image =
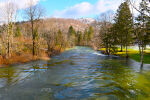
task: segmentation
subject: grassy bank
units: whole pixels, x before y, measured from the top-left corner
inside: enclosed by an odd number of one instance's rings
[[[140,55],[138,50],[133,49],[129,48],[131,49],[128,49],[128,53],[129,57],[130,58],[138,62],[140,62]],[[150,64],[150,49],[146,49],[145,51],[144,49],[144,64]],[[119,47],[118,50],[113,54],[115,55],[125,57],[126,53],[125,51],[127,50],[123,49],[123,52],[120,52],[121,49]],[[102,51],[105,51],[107,49],[104,48],[102,48],[98,50]]]
[[[50,60],[50,55],[53,56],[63,52],[63,51],[67,49],[61,48],[61,50],[58,46],[52,51],[54,52],[49,52],[46,50],[39,51],[41,52],[37,55],[35,56],[32,55],[32,51],[30,50],[29,52],[25,52],[17,53],[15,52],[11,54],[11,57],[7,58],[7,59],[1,56],[0,57],[0,66],[5,65],[11,65],[25,63],[38,60]]]
[[[15,64],[26,63],[31,61],[42,60],[49,60],[50,58],[46,53],[42,53],[42,55],[34,56],[33,57],[32,53],[23,53],[19,54],[13,53],[15,54],[12,54],[10,58],[7,58],[7,59],[0,56],[0,65],[11,65]]]

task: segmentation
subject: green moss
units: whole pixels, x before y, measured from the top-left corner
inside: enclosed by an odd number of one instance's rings
[[[138,62],[140,62],[140,55],[138,50],[133,49],[129,48],[128,50],[128,54],[130,58]],[[150,49],[146,49],[145,51],[144,49],[144,59],[143,60],[145,64],[150,64]],[[120,56],[125,57],[126,53],[125,47],[124,49],[123,47],[123,52],[120,52],[120,48],[118,48],[118,52],[114,53],[114,55],[116,55]],[[105,48],[101,48],[100,51],[106,50],[105,49]]]
[[[66,87],[71,87],[76,84],[72,82],[73,83],[69,83],[63,85]]]

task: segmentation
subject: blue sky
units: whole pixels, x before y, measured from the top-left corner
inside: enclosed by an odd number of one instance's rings
[[[73,6],[80,3],[85,2],[85,0],[48,0],[44,1],[40,1],[40,5],[41,3],[43,7],[44,5],[45,10],[46,8],[47,14],[48,16],[52,16],[55,12],[56,11],[60,10],[58,11],[60,11]],[[97,0],[86,0],[86,2],[88,2],[92,4],[93,4],[97,2]]]
[[[40,2],[39,3],[43,5],[46,8],[47,12],[47,16],[50,17],[67,18],[73,18],[90,17],[94,17],[102,13],[108,12],[112,12],[115,13],[121,3],[125,1],[123,0],[40,0]],[[138,7],[139,4],[141,0],[131,0],[136,7]],[[137,15],[136,9],[135,11],[134,9],[134,13]]]
[[[47,16],[50,17],[56,17],[69,18],[73,18],[90,17],[94,17],[99,14],[102,13],[106,12],[107,11],[116,11],[116,10],[121,2],[121,0],[41,0],[40,3],[45,8],[47,12]]]
[[[50,17],[65,18],[80,18],[89,17],[93,17],[93,18],[102,13],[108,12],[116,12],[116,11],[121,3],[122,2],[125,0],[33,0],[34,4],[34,5],[39,4],[40,4],[45,8],[46,12],[46,17]],[[0,13],[2,16],[1,12],[3,12],[2,9],[6,3],[8,1],[16,3],[19,9],[23,10],[23,9],[27,8],[27,2],[28,4],[30,0],[0,0]],[[131,0],[135,2],[136,7],[138,5],[140,0]],[[20,18],[22,17],[20,13]]]

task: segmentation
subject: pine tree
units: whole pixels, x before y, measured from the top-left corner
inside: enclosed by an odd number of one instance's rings
[[[83,32],[79,31],[77,33],[77,45],[84,45],[82,44],[83,38],[82,33]]]
[[[108,55],[110,55],[111,43],[111,42],[113,38],[111,35],[113,34],[110,30],[112,26],[112,24],[110,22],[104,21],[101,27],[100,34],[100,36],[102,40],[102,44],[106,49],[105,53]]]
[[[68,39],[70,43],[71,46],[74,46],[76,41],[76,33],[73,27],[71,26],[70,25],[68,32]]]
[[[88,38],[89,34],[88,36],[88,31],[89,30],[85,29],[83,37],[84,45],[87,46],[88,44]]]
[[[63,40],[63,36],[61,30],[59,29],[56,36],[56,45],[59,45],[60,46]]]
[[[88,42],[92,40],[94,33],[93,27],[91,26],[89,27],[88,36]]]
[[[19,25],[17,23],[16,34],[15,32],[15,37],[20,37],[21,35],[21,31]]]
[[[120,42],[121,48],[122,48],[123,44],[126,48],[126,58],[128,58],[127,49],[127,47],[130,43],[132,39],[133,33],[132,35],[133,31],[132,33],[133,29],[133,20],[131,12],[127,1],[123,3],[122,3],[119,8],[117,12],[115,20],[116,24],[117,29],[118,27],[117,31],[118,35],[117,35]]]
[[[123,28],[123,25],[121,19],[123,18],[121,18],[123,15],[121,10],[123,5],[124,4],[121,4],[118,9],[114,20],[115,21],[114,28],[117,35],[116,34],[117,38],[118,45],[122,46],[121,47],[121,53],[123,50],[123,44],[124,44],[126,43],[122,43],[124,42],[123,39],[124,41],[124,36],[123,31],[124,33],[122,26]]]

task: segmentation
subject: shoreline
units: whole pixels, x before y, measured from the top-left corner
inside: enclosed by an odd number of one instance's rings
[[[128,54],[129,58],[134,60],[138,62],[140,62],[140,55],[138,50],[132,49],[128,49]],[[150,51],[149,50],[145,50],[144,53],[144,59],[143,60],[144,64],[150,64]],[[126,52],[125,52],[124,48],[122,52],[118,51],[113,54],[113,55],[123,57],[125,57]],[[105,50],[105,48],[102,48],[100,49],[97,50],[102,52],[101,53],[106,55]],[[119,48],[118,47],[118,49],[119,49]]]
[[[0,58],[0,68],[4,67],[8,67],[11,66],[24,64],[29,63],[35,61],[41,60],[46,61],[50,60],[52,56],[47,56],[49,55],[46,53],[42,53],[42,55],[36,56],[34,56],[30,53],[23,53],[25,54],[18,55],[14,55],[11,57],[7,59],[5,59],[1,57]],[[65,48],[67,49],[62,49],[58,54],[58,51],[55,55],[54,53],[53,56],[56,55],[57,55],[67,50],[70,50],[72,48]]]
[[[17,56],[16,58],[18,59],[21,58],[20,60],[15,61],[15,60],[11,58],[7,59],[3,59],[4,62],[0,62],[0,68],[4,67],[8,67],[11,66],[24,64],[29,63],[35,61],[41,60],[46,61],[50,60],[50,57],[46,56],[38,57],[39,56],[32,57],[34,56],[30,57],[32,56],[26,58],[24,55],[24,57],[20,56],[22,57]]]

